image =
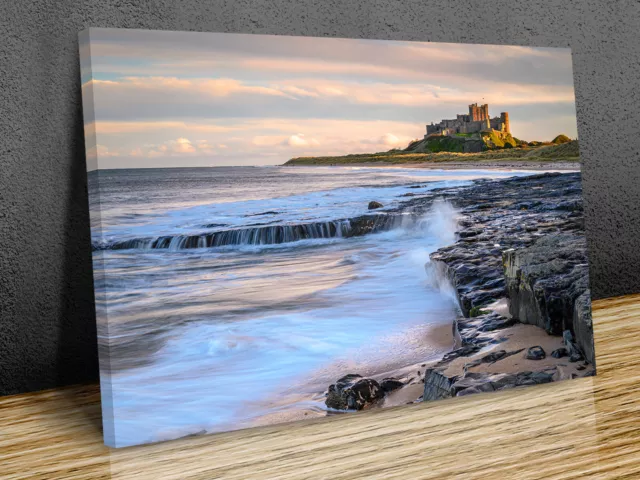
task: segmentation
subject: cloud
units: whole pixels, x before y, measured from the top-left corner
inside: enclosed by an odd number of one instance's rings
[[[391,133],[387,133],[380,138],[382,144],[390,146],[396,146],[404,142],[399,138]]]
[[[176,77],[152,76],[129,76],[114,80],[104,80],[94,79],[89,82],[95,92],[96,87],[113,88],[132,91],[146,91],[167,93],[177,93],[183,91],[195,92],[212,97],[225,97],[236,94],[244,95],[249,94],[287,96],[285,92],[280,89],[257,85],[250,85],[231,78],[222,78],[210,79],[206,78],[184,79]]]
[[[464,108],[472,101],[482,101],[486,103],[505,105],[524,105],[546,103],[574,103],[574,90],[572,84],[552,89],[542,85],[523,85],[508,83],[497,85],[491,85],[479,80],[469,88],[458,88],[447,85],[438,85],[430,83],[407,83],[359,82],[351,80],[336,81],[323,79],[302,78],[304,79],[286,80],[285,83],[295,83],[297,87],[315,93],[317,97],[328,99],[339,97],[341,101],[357,104],[403,106],[410,107],[449,104]]]
[[[149,158],[173,156],[177,157],[184,156],[189,156],[195,154],[211,154],[216,149],[206,140],[198,140],[195,144],[185,137],[180,137],[176,139],[172,139],[159,144],[146,144],[135,148],[129,151],[129,155],[133,157],[144,157]]]
[[[94,132],[99,135],[103,135],[127,133],[139,133],[154,132],[166,130],[186,130],[191,132],[214,133],[225,133],[233,131],[236,127],[218,124],[200,119],[196,121],[157,120],[159,121],[149,120],[132,121],[126,120],[104,120],[90,123],[84,126],[91,132]]]
[[[321,78],[282,79],[277,82],[259,85],[225,79],[216,80],[130,77],[125,79],[92,83],[97,133],[135,127],[140,131],[162,125],[168,128],[186,127],[186,118],[208,119],[190,122],[199,131],[222,131],[227,118],[238,117],[261,119],[267,117],[357,119],[374,118],[430,122],[453,117],[458,113],[463,113],[470,102],[490,103],[493,116],[502,111],[510,111],[517,106],[544,106],[574,110],[574,91],[572,85],[550,87],[542,85],[522,85],[507,83],[493,86],[479,79],[465,89],[430,83],[384,83],[371,80],[361,82],[350,79],[336,80]]]
[[[111,151],[107,146],[99,144],[95,145],[95,146],[88,148],[86,154],[88,159],[94,160],[100,158],[116,157],[119,156],[119,153],[115,151]]]
[[[258,135],[260,136],[254,136],[251,142],[252,145],[260,147],[269,146],[273,146],[281,144],[286,140],[281,136]]]
[[[172,147],[174,153],[191,153],[196,151],[195,147],[192,144],[187,138],[182,137],[173,142],[169,143]]]
[[[365,145],[373,145],[381,147],[392,147],[396,148],[401,147],[405,147],[415,138],[404,135],[397,135],[390,133],[386,133],[378,137],[364,139],[360,142]]]
[[[197,150],[204,153],[209,153],[213,151],[215,147],[210,144],[207,140],[198,140],[196,144],[197,146]]]
[[[304,134],[300,133],[292,135],[281,143],[284,145],[295,147],[319,146],[321,144],[314,138],[306,138]]]
[[[571,50],[563,48],[541,48],[518,46],[484,45],[424,42],[394,41],[210,33],[106,30],[92,30],[91,39],[92,69],[94,73],[125,75],[135,73],[146,75],[168,75],[196,77],[203,74],[210,77],[214,71],[217,76],[229,75],[235,79],[243,72],[261,71],[263,76],[308,74],[354,76],[410,79],[483,77],[487,79],[520,83],[571,84]],[[145,59],[141,64],[130,60]]]

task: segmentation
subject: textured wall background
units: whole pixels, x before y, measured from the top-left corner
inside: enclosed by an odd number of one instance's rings
[[[79,74],[77,33],[88,26],[276,34],[571,47],[573,54],[591,268],[592,291],[595,299],[640,291],[640,139],[636,128],[640,123],[640,2],[628,0],[241,0],[142,0],[32,0],[28,1],[0,0],[0,312],[0,394],[8,394],[97,379],[97,363]]]

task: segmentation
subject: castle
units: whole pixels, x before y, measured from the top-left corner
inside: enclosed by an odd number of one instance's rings
[[[432,123],[426,126],[426,133],[425,138],[433,134],[437,135],[450,136],[457,133],[474,133],[492,129],[504,133],[510,133],[509,117],[508,112],[502,112],[499,117],[490,118],[488,110],[488,104],[479,105],[475,103],[469,106],[469,114],[457,114],[456,119],[448,120],[444,119],[437,124]]]

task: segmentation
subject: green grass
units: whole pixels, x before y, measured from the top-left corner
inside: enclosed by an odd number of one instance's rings
[[[457,133],[452,136],[461,137],[469,138],[472,137],[477,134],[473,133]]]
[[[488,148],[511,148],[515,147],[518,143],[514,137],[509,133],[504,134],[494,130],[491,130],[486,132],[482,132],[482,135]]]
[[[556,144],[562,144],[571,142],[571,139],[567,136],[563,134],[560,134],[553,139],[551,143]]]
[[[579,154],[578,141],[574,140],[568,143],[556,145],[545,145],[536,147],[526,146],[519,148],[503,148],[474,153],[446,152],[448,151],[418,153],[394,150],[386,152],[355,154],[339,156],[298,157],[290,160],[284,165],[343,165],[369,163],[394,164],[454,162],[459,163],[506,162],[540,162],[544,163],[563,162],[579,162]]]
[[[472,318],[476,317],[490,313],[490,311],[486,310],[482,310],[481,306],[477,306],[470,309],[469,313],[469,317]]]
[[[446,136],[439,137],[432,137],[427,139],[426,144],[426,149],[433,153],[442,152],[462,152],[464,148],[464,140],[452,137]]]

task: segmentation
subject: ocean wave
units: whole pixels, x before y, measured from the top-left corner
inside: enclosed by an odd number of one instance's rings
[[[394,227],[399,216],[384,214],[362,216],[352,219],[345,219],[323,222],[317,222],[287,225],[274,225],[235,229],[188,235],[168,235],[153,237],[128,239],[119,241],[97,242],[93,244],[93,250],[158,250],[162,249],[172,251],[191,249],[199,249],[232,246],[248,246],[275,245],[315,239],[347,238],[390,229]]]

